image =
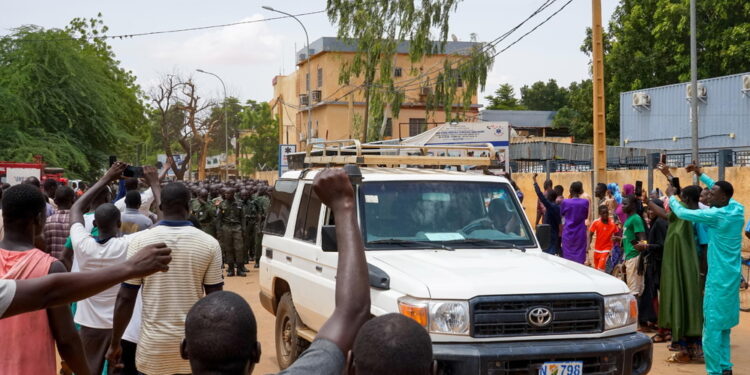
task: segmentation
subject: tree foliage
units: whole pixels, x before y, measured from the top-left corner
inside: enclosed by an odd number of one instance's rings
[[[520,89],[521,97],[521,102],[526,109],[531,110],[556,111],[568,104],[568,89],[564,87],[559,87],[555,79],[551,79],[547,82],[537,81],[530,86],[525,85]]]
[[[619,137],[619,123],[620,93],[628,91],[688,81],[690,77],[689,0],[621,0],[613,15],[604,39],[605,65],[606,117],[608,137]],[[697,1],[698,78],[702,79],[750,71],[750,14],[750,2],[731,0]],[[589,55],[591,49],[591,31],[589,28],[582,50]]]
[[[393,117],[397,117],[406,90],[418,90],[422,87],[430,87],[434,89],[426,104],[429,110],[443,109],[449,116],[457,99],[467,109],[473,95],[479,87],[483,88],[493,60],[488,49],[478,46],[459,59],[447,57],[442,68],[432,71],[434,80],[430,81],[415,69],[411,69],[409,73],[415,77],[416,84],[408,87],[395,85],[392,77],[394,56],[400,43],[408,40],[409,56],[412,63],[418,62],[425,56],[443,51],[448,35],[450,14],[456,9],[459,0],[426,0],[368,1],[327,0],[327,10],[329,19],[338,26],[338,37],[358,47],[352,59],[343,64],[339,79],[341,83],[348,83],[352,77],[362,77],[365,102],[364,124],[360,137],[365,141],[369,134],[378,134],[370,128],[380,126],[386,107],[390,107]],[[456,90],[458,78],[464,82],[462,91]],[[433,39],[432,30],[437,30],[437,37]]]
[[[266,169],[274,169],[278,168],[278,124],[272,113],[270,106],[265,102],[260,103],[249,100],[243,108],[239,118],[241,118],[240,129],[250,131],[250,135],[240,139],[240,144],[247,150],[240,153],[252,153],[250,160],[242,160],[240,167],[243,173],[252,173],[257,170]]]
[[[501,84],[495,92],[495,95],[490,95],[485,97],[489,102],[487,109],[494,110],[522,110],[526,109],[516,97],[515,94],[515,90],[511,84],[507,83]]]
[[[33,155],[41,154],[49,165],[63,167],[70,177],[92,178],[105,166],[110,154],[134,155],[136,136],[147,131],[141,93],[132,73],[121,68],[110,47],[102,36],[107,30],[100,17],[95,19],[75,19],[64,30],[25,26],[14,30],[10,35],[0,38],[0,160],[31,161]]]

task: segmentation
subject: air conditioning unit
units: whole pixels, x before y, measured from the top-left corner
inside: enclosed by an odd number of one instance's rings
[[[651,103],[651,98],[647,93],[643,92],[637,92],[632,94],[632,105],[636,110],[645,109],[650,109]]]
[[[309,104],[309,99],[307,95],[308,94],[300,94],[299,97],[299,105],[302,106],[308,106]]]
[[[306,60],[307,59],[307,55],[303,53],[300,53],[298,56],[298,62],[302,62]]]
[[[420,96],[428,96],[432,94],[432,88],[430,87],[421,87],[420,90]]]
[[[302,141],[306,140],[306,134],[303,132],[299,132],[298,134],[298,138],[301,142]]]
[[[321,90],[315,90],[311,92],[312,98],[313,103],[319,103],[322,99],[322,95]]]
[[[697,85],[698,88],[697,95],[698,100],[705,102],[705,101],[707,97],[707,89],[703,84],[699,83]],[[691,100],[693,92],[692,91],[692,85],[688,83],[686,86],[686,98],[687,100]]]
[[[742,78],[742,88],[741,92],[744,93],[742,94],[750,92],[750,75],[743,75]]]

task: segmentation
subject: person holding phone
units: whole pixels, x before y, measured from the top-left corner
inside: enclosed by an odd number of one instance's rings
[[[624,224],[623,235],[623,245],[625,257],[625,262],[626,282],[632,295],[639,296],[642,294],[644,287],[643,273],[639,266],[640,262],[640,252],[635,246],[639,244],[647,244],[645,226],[642,217],[636,214],[636,208],[639,203],[638,199],[633,195],[628,195],[623,198],[622,207],[623,212],[627,215],[627,219]]]
[[[734,189],[731,183],[724,181],[715,181],[703,173],[699,165],[695,162],[685,169],[695,174],[701,182],[711,189],[711,196],[709,201],[711,208],[703,210],[686,209],[676,197],[670,197],[670,209],[679,218],[706,225],[711,240],[708,246],[708,268],[703,305],[704,311],[703,338],[703,349],[705,356],[706,368],[709,375],[719,375],[732,374],[730,343],[731,329],[739,323],[739,296],[738,292],[741,275],[742,233],[744,225],[744,206],[733,199]]]

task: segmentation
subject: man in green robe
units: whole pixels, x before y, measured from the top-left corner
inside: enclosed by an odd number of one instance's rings
[[[730,329],[739,323],[739,285],[741,278],[741,259],[742,233],[744,225],[744,207],[732,198],[734,190],[731,184],[725,181],[714,182],[711,178],[701,172],[699,167],[692,165],[687,170],[694,172],[707,187],[711,189],[710,208],[703,210],[691,210],[683,207],[675,197],[670,198],[670,209],[681,219],[704,224],[708,229],[710,239],[707,253],[708,261],[708,272],[705,289],[704,309],[703,347],[708,375],[725,375],[732,374],[732,367],[730,349]]]

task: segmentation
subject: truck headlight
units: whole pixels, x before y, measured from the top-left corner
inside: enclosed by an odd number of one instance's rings
[[[637,322],[638,314],[637,301],[634,295],[628,294],[621,294],[623,295],[605,296],[604,299],[604,306],[605,330],[610,330],[630,325]]]
[[[467,301],[424,300],[408,297],[403,297],[398,300],[399,310],[402,314],[413,319],[428,330],[428,332],[438,334],[469,335],[470,325],[469,307]]]

